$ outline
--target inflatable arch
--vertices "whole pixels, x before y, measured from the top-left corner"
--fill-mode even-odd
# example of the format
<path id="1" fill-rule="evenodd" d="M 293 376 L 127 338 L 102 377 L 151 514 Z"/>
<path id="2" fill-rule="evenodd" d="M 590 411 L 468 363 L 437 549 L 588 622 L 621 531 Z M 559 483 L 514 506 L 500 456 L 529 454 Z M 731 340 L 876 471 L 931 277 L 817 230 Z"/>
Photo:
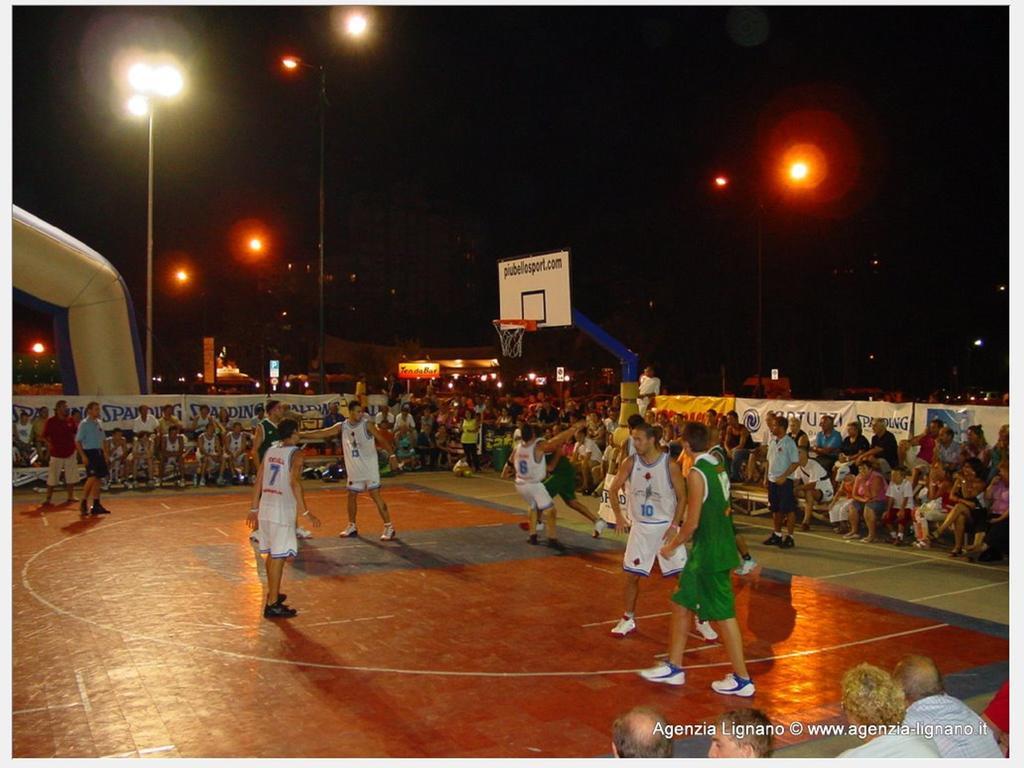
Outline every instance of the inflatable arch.
<path id="1" fill-rule="evenodd" d="M 105 258 L 79 241 L 20 208 L 13 206 L 13 233 L 12 274 L 15 301 L 53 316 L 55 345 L 65 395 L 148 394 L 148 389 L 131 298 L 121 275 Z"/>

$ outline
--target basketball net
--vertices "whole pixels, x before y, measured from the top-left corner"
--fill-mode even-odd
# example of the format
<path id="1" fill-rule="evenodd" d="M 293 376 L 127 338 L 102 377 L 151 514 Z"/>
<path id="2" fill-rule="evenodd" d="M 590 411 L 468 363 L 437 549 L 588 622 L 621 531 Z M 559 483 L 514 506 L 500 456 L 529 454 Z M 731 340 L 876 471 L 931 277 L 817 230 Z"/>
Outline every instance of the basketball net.
<path id="1" fill-rule="evenodd" d="M 499 336 L 503 356 L 511 358 L 521 357 L 523 339 L 526 329 L 526 322 L 514 322 L 499 320 L 494 320 L 493 324 Z"/>

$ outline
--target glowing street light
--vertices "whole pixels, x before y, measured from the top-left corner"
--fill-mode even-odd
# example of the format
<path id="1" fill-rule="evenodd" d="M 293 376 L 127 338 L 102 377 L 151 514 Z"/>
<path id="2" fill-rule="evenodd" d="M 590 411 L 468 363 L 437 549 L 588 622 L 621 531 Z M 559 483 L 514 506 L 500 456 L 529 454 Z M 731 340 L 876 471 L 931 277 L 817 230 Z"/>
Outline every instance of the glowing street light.
<path id="1" fill-rule="evenodd" d="M 150 107 L 149 100 L 144 96 L 140 94 L 135 94 L 127 100 L 126 109 L 132 115 L 139 117 L 145 116 L 149 114 Z"/>
<path id="2" fill-rule="evenodd" d="M 351 14 L 346 20 L 345 25 L 345 31 L 351 36 L 356 37 L 360 37 L 367 31 L 368 25 L 368 19 L 361 13 L 356 12 Z"/>
<path id="3" fill-rule="evenodd" d="M 184 284 L 188 282 L 190 278 L 189 273 L 184 269 L 180 269 L 176 271 L 174 276 L 176 281 L 180 284 Z"/>
<path id="4" fill-rule="evenodd" d="M 729 178 L 723 175 L 719 175 L 714 178 L 714 183 L 716 187 L 721 188 L 725 188 L 729 183 Z"/>
<path id="5" fill-rule="evenodd" d="M 792 180 L 797 181 L 802 181 L 807 178 L 809 171 L 807 163 L 802 161 L 798 161 L 791 164 L 789 168 L 789 175 Z"/>
<path id="6" fill-rule="evenodd" d="M 983 339 L 978 338 L 973 341 L 973 346 L 976 347 L 983 347 L 984 344 Z"/>
<path id="7" fill-rule="evenodd" d="M 258 253 L 262 252 L 264 244 L 261 238 L 257 237 L 252 237 L 248 242 L 248 249 L 254 253 Z"/>
<path id="8" fill-rule="evenodd" d="M 33 353 L 38 355 L 42 354 L 47 350 L 44 344 L 40 342 L 37 342 L 32 345 L 31 349 Z"/>

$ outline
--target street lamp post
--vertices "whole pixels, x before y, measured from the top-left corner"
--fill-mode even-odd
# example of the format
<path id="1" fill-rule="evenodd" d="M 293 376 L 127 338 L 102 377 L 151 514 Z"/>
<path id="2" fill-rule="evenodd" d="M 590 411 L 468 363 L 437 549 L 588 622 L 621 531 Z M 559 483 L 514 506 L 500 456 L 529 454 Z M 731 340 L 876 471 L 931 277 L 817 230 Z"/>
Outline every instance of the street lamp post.
<path id="1" fill-rule="evenodd" d="M 132 115 L 148 117 L 148 162 L 147 207 L 146 336 L 145 363 L 147 380 L 147 390 L 152 387 L 153 377 L 153 230 L 154 208 L 154 135 L 155 109 L 153 97 L 172 98 L 182 91 L 184 80 L 180 70 L 168 63 L 158 67 L 142 62 L 133 65 L 128 73 L 129 84 L 135 92 L 126 105 Z"/>

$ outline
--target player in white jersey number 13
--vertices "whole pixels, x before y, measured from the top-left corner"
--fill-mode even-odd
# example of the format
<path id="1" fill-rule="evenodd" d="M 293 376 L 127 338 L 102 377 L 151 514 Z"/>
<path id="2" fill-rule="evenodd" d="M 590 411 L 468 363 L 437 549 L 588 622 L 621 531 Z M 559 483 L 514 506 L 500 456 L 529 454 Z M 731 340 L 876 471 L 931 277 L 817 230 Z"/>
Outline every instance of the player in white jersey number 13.
<path id="1" fill-rule="evenodd" d="M 343 448 L 348 490 L 347 508 L 349 525 L 339 536 L 344 537 L 353 537 L 358 535 L 356 522 L 358 494 L 364 491 L 368 492 L 385 524 L 380 540 L 392 540 L 396 536 L 387 505 L 382 498 L 380 490 L 380 469 L 376 444 L 379 439 L 389 454 L 394 453 L 394 448 L 364 412 L 361 404 L 356 399 L 348 402 L 348 415 L 346 419 L 328 428 L 300 433 L 302 439 L 329 439 L 340 434 Z"/>
<path id="2" fill-rule="evenodd" d="M 681 572 L 686 563 L 686 549 L 680 546 L 670 557 L 663 556 L 659 550 L 677 534 L 685 510 L 686 490 L 679 465 L 658 445 L 654 426 L 641 422 L 631 429 L 630 436 L 636 452 L 622 461 L 609 492 L 609 501 L 615 514 L 617 530 L 628 530 L 628 539 L 623 561 L 626 579 L 625 592 L 625 612 L 611 632 L 618 637 L 624 637 L 636 629 L 635 615 L 639 592 L 639 578 L 650 576 L 656 559 L 663 576 L 672 576 Z M 708 640 L 714 639 L 718 636 L 708 623 L 697 622 L 697 630 Z M 628 520 L 623 516 L 619 500 L 619 490 L 627 487 Z"/>
<path id="3" fill-rule="evenodd" d="M 247 517 L 248 527 L 256 532 L 259 551 L 266 555 L 267 593 L 264 609 L 264 618 L 291 618 L 297 614 L 296 610 L 286 605 L 285 596 L 280 590 L 285 560 L 295 557 L 298 551 L 296 531 L 298 514 L 308 518 L 314 527 L 320 527 L 320 520 L 306 509 L 301 482 L 303 462 L 302 453 L 298 446 L 298 423 L 292 419 L 285 419 L 278 426 L 278 440 L 267 449 L 257 474 L 250 511 Z"/>

